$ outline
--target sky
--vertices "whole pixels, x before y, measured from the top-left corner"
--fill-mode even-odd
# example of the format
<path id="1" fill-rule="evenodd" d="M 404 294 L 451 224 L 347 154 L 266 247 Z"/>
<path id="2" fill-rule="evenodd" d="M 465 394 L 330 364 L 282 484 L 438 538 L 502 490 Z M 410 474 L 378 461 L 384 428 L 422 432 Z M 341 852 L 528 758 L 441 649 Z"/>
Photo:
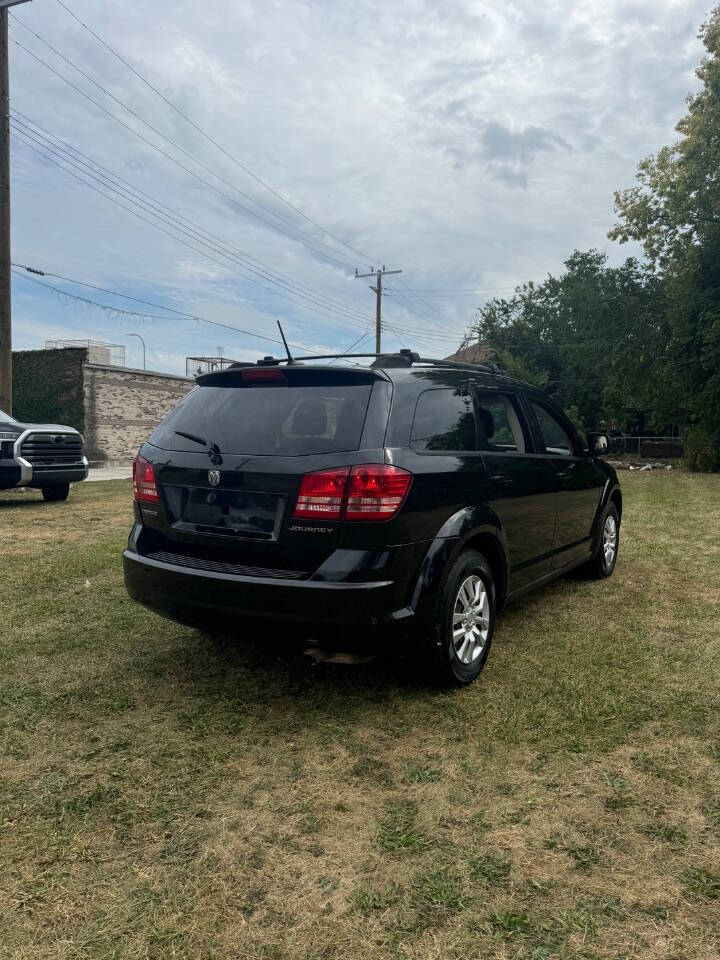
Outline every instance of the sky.
<path id="1" fill-rule="evenodd" d="M 94 339 L 125 345 L 127 366 L 142 366 L 141 335 L 147 343 L 147 368 L 182 374 L 187 356 L 223 355 L 242 360 L 279 352 L 277 320 L 298 352 L 372 351 L 376 301 L 368 280 L 354 277 L 383 265 L 403 272 L 385 279 L 383 348 L 411 347 L 428 356 L 445 356 L 458 348 L 479 306 L 492 296 L 507 296 L 517 284 L 557 272 L 574 249 L 603 249 L 613 264 L 641 250 L 606 240 L 614 220 L 612 191 L 632 185 L 637 162 L 673 139 L 703 51 L 697 31 L 711 7 L 710 0 L 638 0 L 519 2 L 316 0 L 312 2 L 139 0 L 98 4 L 87 0 L 32 0 L 11 11 L 12 260 L 46 274 L 13 274 L 14 349 L 40 349 L 48 339 Z"/>

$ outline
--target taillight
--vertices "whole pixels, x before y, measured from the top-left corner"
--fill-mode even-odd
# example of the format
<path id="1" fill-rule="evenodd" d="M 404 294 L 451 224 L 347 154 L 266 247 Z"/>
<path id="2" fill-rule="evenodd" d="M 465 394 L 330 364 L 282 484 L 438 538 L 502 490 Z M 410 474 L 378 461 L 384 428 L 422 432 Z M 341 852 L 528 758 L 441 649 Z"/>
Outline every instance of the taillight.
<path id="1" fill-rule="evenodd" d="M 278 368 L 256 367 L 249 367 L 241 370 L 241 377 L 244 382 L 249 383 L 266 383 L 287 385 L 287 379 L 284 372 Z"/>
<path id="2" fill-rule="evenodd" d="M 159 503 L 159 497 L 153 465 L 138 454 L 133 461 L 133 496 L 136 501 L 141 501 L 155 503 Z"/>
<path id="3" fill-rule="evenodd" d="M 389 519 L 400 509 L 410 487 L 412 475 L 404 469 L 390 465 L 363 465 L 309 473 L 302 478 L 294 514 L 296 518 L 322 518 L 330 520 L 373 521 Z"/>
<path id="4" fill-rule="evenodd" d="M 309 518 L 340 519 L 342 506 L 349 469 L 346 467 L 337 469 L 321 471 L 306 474 L 302 478 L 294 515 L 299 518 Z"/>
<path id="5" fill-rule="evenodd" d="M 360 465 L 352 468 L 350 477 L 348 495 L 344 516 L 348 520 L 376 521 L 390 518 L 398 511 L 404 500 L 411 484 L 412 476 L 407 470 L 391 465 Z"/>

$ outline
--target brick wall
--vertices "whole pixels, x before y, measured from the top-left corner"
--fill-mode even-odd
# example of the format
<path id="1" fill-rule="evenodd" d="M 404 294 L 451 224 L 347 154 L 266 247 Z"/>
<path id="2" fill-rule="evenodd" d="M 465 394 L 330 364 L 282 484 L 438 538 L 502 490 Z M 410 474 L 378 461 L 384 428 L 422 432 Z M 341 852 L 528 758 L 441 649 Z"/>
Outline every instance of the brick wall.
<path id="1" fill-rule="evenodd" d="M 193 380 L 179 376 L 85 363 L 84 370 L 85 434 L 88 460 L 127 463 L 159 422 L 194 384 Z"/>

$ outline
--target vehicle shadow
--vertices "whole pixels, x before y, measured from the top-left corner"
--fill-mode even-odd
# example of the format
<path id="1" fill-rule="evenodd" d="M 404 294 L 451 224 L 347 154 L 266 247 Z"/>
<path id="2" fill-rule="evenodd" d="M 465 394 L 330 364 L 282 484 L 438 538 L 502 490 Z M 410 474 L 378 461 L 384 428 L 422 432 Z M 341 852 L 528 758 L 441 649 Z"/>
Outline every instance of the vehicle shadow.
<path id="1" fill-rule="evenodd" d="M 31 498 L 4 498 L 0 497 L 0 511 L 16 509 L 21 509 L 36 506 L 44 502 L 42 496 L 39 491 L 37 497 Z"/>
<path id="2" fill-rule="evenodd" d="M 152 647 L 146 649 L 136 669 L 171 683 L 208 707 L 215 701 L 246 714 L 266 714 L 272 703 L 279 704 L 288 712 L 287 723 L 310 710 L 315 715 L 346 719 L 357 711 L 365 712 L 371 704 L 419 700 L 427 701 L 446 697 L 452 701 L 483 685 L 485 675 L 511 670 L 515 654 L 513 639 L 517 617 L 541 617 L 544 610 L 553 605 L 558 591 L 567 590 L 569 585 L 561 580 L 548 585 L 510 607 L 499 616 L 488 665 L 475 684 L 463 689 L 445 686 L 438 675 L 414 649 L 412 637 L 395 649 L 379 649 L 373 659 L 364 663 L 317 663 L 304 652 L 311 644 L 307 641 L 283 638 L 277 625 L 259 623 L 246 633 L 208 633 L 187 628 L 182 630 L 176 643 L 152 654 Z M 151 663 L 144 659 L 150 653 Z"/>

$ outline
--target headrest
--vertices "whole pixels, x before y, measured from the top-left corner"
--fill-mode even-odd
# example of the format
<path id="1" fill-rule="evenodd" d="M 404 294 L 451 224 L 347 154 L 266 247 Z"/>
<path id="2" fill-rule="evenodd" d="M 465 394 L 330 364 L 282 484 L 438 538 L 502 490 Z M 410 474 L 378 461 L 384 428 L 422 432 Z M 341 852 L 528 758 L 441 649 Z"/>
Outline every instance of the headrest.
<path id="1" fill-rule="evenodd" d="M 325 404 L 318 400 L 306 399 L 299 402 L 294 412 L 292 432 L 297 436 L 322 436 L 328 431 L 327 412 Z"/>
<path id="2" fill-rule="evenodd" d="M 483 408 L 479 408 L 479 415 L 486 440 L 489 439 L 494 435 L 494 419 L 490 410 Z"/>

